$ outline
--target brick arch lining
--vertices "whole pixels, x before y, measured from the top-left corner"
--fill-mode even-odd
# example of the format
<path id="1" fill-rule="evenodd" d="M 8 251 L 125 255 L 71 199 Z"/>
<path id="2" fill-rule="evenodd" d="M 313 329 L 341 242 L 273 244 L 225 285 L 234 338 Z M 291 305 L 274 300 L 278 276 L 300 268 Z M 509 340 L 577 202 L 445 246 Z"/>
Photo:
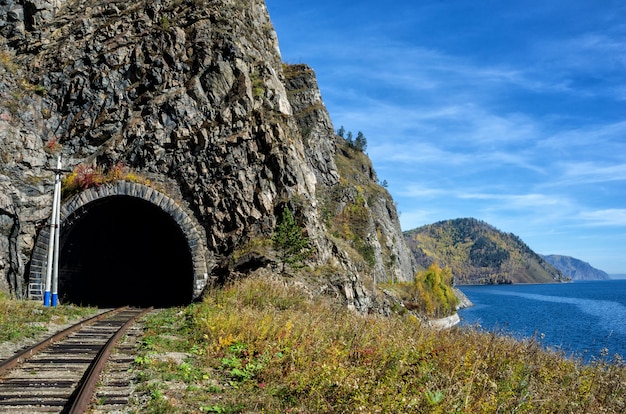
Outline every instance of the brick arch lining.
<path id="1" fill-rule="evenodd" d="M 61 218 L 61 232 L 67 220 L 80 216 L 82 210 L 88 210 L 90 203 L 104 198 L 118 196 L 126 196 L 141 199 L 156 206 L 169 215 L 180 228 L 184 235 L 191 253 L 194 277 L 193 295 L 194 299 L 200 296 L 208 282 L 208 273 L 206 253 L 206 235 L 204 229 L 194 218 L 191 212 L 168 196 L 148 186 L 133 182 L 119 181 L 87 189 L 71 198 L 62 204 L 60 212 Z M 48 224 L 39 234 L 34 248 L 30 264 L 28 297 L 35 300 L 42 299 L 46 273 L 50 229 Z"/>

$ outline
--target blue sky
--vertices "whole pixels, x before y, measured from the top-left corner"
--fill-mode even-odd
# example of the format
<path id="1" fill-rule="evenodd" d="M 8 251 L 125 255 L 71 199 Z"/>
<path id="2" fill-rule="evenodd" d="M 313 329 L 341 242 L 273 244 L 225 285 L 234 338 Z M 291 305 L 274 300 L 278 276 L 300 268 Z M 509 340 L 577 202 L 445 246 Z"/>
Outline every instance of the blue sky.
<path id="1" fill-rule="evenodd" d="M 403 231 L 442 220 L 464 217 L 481 219 L 503 231 L 517 234 L 537 253 L 570 255 L 609 273 L 626 273 L 626 2 L 613 0 L 473 1 L 468 0 L 330 1 L 266 0 L 285 63 L 306 63 L 316 71 L 323 98 L 336 128 L 364 132 L 368 143 L 367 151 L 381 180 L 385 180 L 397 204 Z"/>

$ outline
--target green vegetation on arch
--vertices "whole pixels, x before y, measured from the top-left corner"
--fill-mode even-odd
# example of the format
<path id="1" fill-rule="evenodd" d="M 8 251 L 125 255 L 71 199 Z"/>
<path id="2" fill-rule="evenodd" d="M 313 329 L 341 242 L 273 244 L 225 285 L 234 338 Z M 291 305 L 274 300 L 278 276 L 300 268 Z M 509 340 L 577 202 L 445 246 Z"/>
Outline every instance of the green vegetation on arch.
<path id="1" fill-rule="evenodd" d="M 66 198 L 78 193 L 91 187 L 98 186 L 107 183 L 118 181 L 129 181 L 149 186 L 153 186 L 150 180 L 121 163 L 117 163 L 106 170 L 99 166 L 95 167 L 85 164 L 80 164 L 75 167 L 72 172 L 62 179 L 62 195 Z"/>

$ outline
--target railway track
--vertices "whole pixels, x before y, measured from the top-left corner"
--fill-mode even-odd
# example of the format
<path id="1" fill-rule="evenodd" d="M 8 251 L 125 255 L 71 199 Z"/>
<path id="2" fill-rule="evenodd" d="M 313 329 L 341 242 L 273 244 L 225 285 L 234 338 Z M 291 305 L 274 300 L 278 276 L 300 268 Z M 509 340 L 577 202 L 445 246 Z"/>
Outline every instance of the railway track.
<path id="1" fill-rule="evenodd" d="M 46 412 L 77 413 L 85 412 L 94 397 L 94 390 L 101 372 L 117 342 L 132 325 L 136 319 L 150 310 L 124 307 L 113 310 L 81 322 L 0 363 L 0 413 L 42 413 Z M 98 396 L 102 401 L 109 399 L 123 405 L 123 396 L 116 395 L 114 390 L 112 397 Z M 129 365 L 133 360 L 132 353 L 126 357 L 119 357 L 113 362 Z"/>

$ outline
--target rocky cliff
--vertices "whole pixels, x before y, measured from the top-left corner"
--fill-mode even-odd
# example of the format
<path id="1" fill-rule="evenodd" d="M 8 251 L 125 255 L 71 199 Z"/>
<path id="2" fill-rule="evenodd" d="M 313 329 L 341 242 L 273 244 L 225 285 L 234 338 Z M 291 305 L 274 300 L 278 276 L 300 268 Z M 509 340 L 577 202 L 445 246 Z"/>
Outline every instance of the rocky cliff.
<path id="1" fill-rule="evenodd" d="M 373 306 L 370 281 L 413 278 L 415 263 L 402 237 L 393 201 L 377 183 L 375 174 L 365 154 L 352 154 L 335 135 L 312 70 L 304 65 L 284 66 L 281 59 L 276 36 L 263 0 L 92 1 L 88 0 L 0 1 L 0 284 L 20 298 L 26 296 L 35 265 L 34 251 L 50 219 L 53 177 L 48 168 L 59 154 L 69 169 L 95 170 L 105 175 L 121 164 L 144 183 L 119 192 L 109 190 L 72 200 L 65 198 L 65 214 L 75 220 L 81 211 L 89 208 L 92 198 L 140 192 L 151 203 L 142 186 L 158 188 L 160 206 L 182 224 L 192 250 L 200 248 L 198 269 L 206 269 L 206 284 L 243 269 L 250 271 L 276 262 L 270 248 L 253 249 L 249 246 L 267 246 L 280 212 L 289 206 L 310 239 L 315 251 L 308 262 L 323 288 L 342 296 L 348 304 L 364 312 Z M 336 222 L 354 223 L 348 212 L 358 209 L 359 231 L 337 231 Z M 354 160 L 352 167 L 337 165 Z M 360 172 L 348 177 L 354 167 Z"/>

